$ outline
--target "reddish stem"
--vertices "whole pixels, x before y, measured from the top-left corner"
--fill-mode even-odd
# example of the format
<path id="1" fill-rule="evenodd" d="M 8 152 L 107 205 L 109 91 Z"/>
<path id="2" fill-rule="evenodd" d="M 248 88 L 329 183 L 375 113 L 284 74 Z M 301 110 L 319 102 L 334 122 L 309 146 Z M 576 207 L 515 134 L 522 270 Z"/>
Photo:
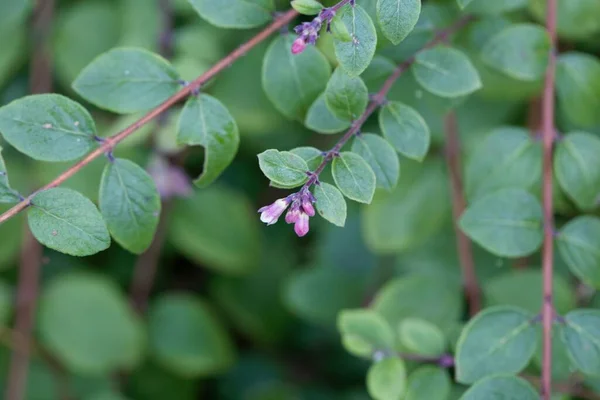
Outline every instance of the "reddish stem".
<path id="1" fill-rule="evenodd" d="M 481 293 L 476 274 L 471 241 L 468 238 L 458 227 L 458 221 L 466 207 L 466 201 L 464 195 L 461 170 L 460 149 L 460 141 L 457 121 L 455 113 L 452 112 L 447 115 L 445 122 L 446 143 L 446 159 L 450 175 L 452 200 L 453 222 L 456 235 L 457 245 L 459 260 L 463 278 L 464 288 L 468 303 L 470 315 L 474 316 L 481 310 Z"/>
<path id="2" fill-rule="evenodd" d="M 555 112 L 555 104 L 554 93 L 557 39 L 556 30 L 557 6 L 556 0 L 547 0 L 547 18 L 546 25 L 552 44 L 549 57 L 549 64 L 547 70 L 542 101 L 542 125 L 543 147 L 543 184 L 542 191 L 543 203 L 544 237 L 542 257 L 543 275 L 543 297 L 542 314 L 543 336 L 543 355 L 541 389 L 541 395 L 544 400 L 550 400 L 552 389 L 552 329 L 554 317 L 553 296 L 553 234 L 554 230 L 553 207 L 553 195 L 552 153 L 555 134 L 554 118 Z"/>
<path id="3" fill-rule="evenodd" d="M 221 60 L 206 72 L 160 105 L 153 109 L 140 119 L 122 131 L 108 138 L 95 150 L 90 153 L 83 159 L 67 170 L 54 180 L 11 208 L 0 216 L 0 224 L 16 215 L 28 207 L 36 193 L 59 186 L 97 158 L 113 150 L 115 146 L 168 109 L 192 93 L 197 91 L 202 85 L 230 66 L 233 62 L 242 57 L 250 50 L 262 42 L 274 33 L 294 19 L 298 14 L 294 9 L 282 14 L 269 26 Z"/>

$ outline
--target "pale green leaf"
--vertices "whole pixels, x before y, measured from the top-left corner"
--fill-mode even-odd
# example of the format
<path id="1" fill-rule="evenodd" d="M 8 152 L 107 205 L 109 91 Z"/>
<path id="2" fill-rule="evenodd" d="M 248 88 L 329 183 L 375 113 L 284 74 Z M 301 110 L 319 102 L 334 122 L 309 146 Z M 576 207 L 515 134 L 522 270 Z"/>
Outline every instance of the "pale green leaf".
<path id="1" fill-rule="evenodd" d="M 447 400 L 450 394 L 451 386 L 451 381 L 447 372 L 442 368 L 434 366 L 421 366 L 412 372 L 408 378 L 408 384 L 406 394 L 404 400 Z"/>
<path id="2" fill-rule="evenodd" d="M 316 210 L 323 218 L 337 226 L 343 227 L 345 224 L 347 212 L 347 207 L 346 202 L 341 192 L 336 187 L 325 182 L 322 182 L 314 187 L 314 194 L 316 201 Z"/>
<path id="3" fill-rule="evenodd" d="M 304 124 L 309 129 L 324 134 L 331 134 L 340 132 L 350 127 L 351 121 L 347 119 L 341 119 L 335 116 L 328 108 L 325 101 L 325 93 L 323 93 L 315 100 L 308 110 Z"/>
<path id="4" fill-rule="evenodd" d="M 586 283 L 596 288 L 600 288 L 600 219 L 593 216 L 579 216 L 561 228 L 557 236 L 557 247 L 562 258 L 566 263 L 573 274 Z"/>
<path id="5" fill-rule="evenodd" d="M 526 381 L 519 377 L 508 375 L 499 375 L 485 378 L 479 381 L 463 394 L 460 400 L 486 400 L 491 399 L 497 396 L 501 396 L 502 400 L 538 400 L 540 397 L 534 388 Z"/>
<path id="6" fill-rule="evenodd" d="M 86 67 L 81 72 L 73 84 L 73 89 L 85 99 L 98 107 L 118 113 L 132 113 L 149 109 L 158 105 L 177 92 L 180 87 L 178 74 L 168 61 L 153 53 L 137 48 L 115 48 L 99 56 Z"/>
<path id="7" fill-rule="evenodd" d="M 374 172 L 366 161 L 357 154 L 349 152 L 343 152 L 334 158 L 332 165 L 332 173 L 335 183 L 344 195 L 350 199 L 363 203 L 369 204 L 372 200 L 376 186 L 376 178 Z"/>
<path id="8" fill-rule="evenodd" d="M 355 136 L 352 146 L 352 151 L 365 159 L 372 169 L 376 177 L 377 186 L 389 190 L 395 188 L 399 178 L 400 172 L 400 165 L 398 157 L 392 146 L 385 140 L 378 135 L 366 133 Z"/>
<path id="9" fill-rule="evenodd" d="M 211 96 L 204 94 L 197 96 L 192 96 L 187 102 L 179 118 L 177 130 L 177 143 L 194 146 L 199 145 L 205 148 L 204 166 L 202 175 L 193 182 L 200 187 L 205 187 L 214 182 L 231 163 L 237 154 L 240 139 L 237 124 L 225 106 L 218 100 Z"/>
<path id="10" fill-rule="evenodd" d="M 338 67 L 334 72 L 327 86 L 324 94 L 326 106 L 336 118 L 345 121 L 350 121 L 358 119 L 360 115 L 362 115 L 366 108 L 369 100 L 367 88 L 360 77 L 351 77 Z"/>
<path id="11" fill-rule="evenodd" d="M 242 29 L 256 27 L 264 24 L 272 19 L 272 15 L 275 10 L 275 5 L 273 0 L 221 0 L 217 1 L 211 0 L 188 0 L 201 17 L 211 24 L 219 27 L 226 28 Z"/>
<path id="12" fill-rule="evenodd" d="M 107 249 L 110 244 L 110 237 L 104 220 L 94 204 L 88 199 L 74 190 L 61 188 L 54 188 L 37 193 L 31 201 L 32 205 L 28 211 L 28 218 L 29 226 L 36 239 L 46 246 L 63 253 L 75 256 L 88 256 Z"/>
<path id="13" fill-rule="evenodd" d="M 5 164 L 3 158 L 1 154 L 2 150 L 0 146 L 0 203 L 14 203 L 19 201 L 19 196 L 11 187 L 9 183 L 8 175 Z"/>
<path id="14" fill-rule="evenodd" d="M 259 163 L 260 168 L 267 178 L 277 184 L 289 187 L 294 187 L 302 185 L 308 178 L 309 169 L 306 161 L 299 156 L 290 152 L 285 151 L 281 152 L 273 149 L 269 149 L 258 155 Z"/>
<path id="15" fill-rule="evenodd" d="M 571 52 L 561 54 L 558 58 L 556 69 L 556 87 L 558 100 L 561 108 L 568 118 L 572 122 L 585 128 L 600 125 L 600 114 L 596 111 L 600 109 L 600 60 L 590 54 Z"/>
<path id="16" fill-rule="evenodd" d="M 428 125 L 420 114 L 412 108 L 399 102 L 390 102 L 381 109 L 379 116 L 379 124 L 384 136 L 394 147 L 399 153 L 409 158 L 419 161 L 423 160 L 426 155 L 430 145 L 430 131 Z"/>
<path id="17" fill-rule="evenodd" d="M 421 0 L 377 0 L 377 15 L 380 26 L 384 34 L 394 45 L 398 45 L 401 41 L 405 39 L 415 26 L 419 18 L 421 10 Z"/>
<path id="18" fill-rule="evenodd" d="M 442 331 L 435 324 L 419 318 L 406 318 L 399 323 L 398 328 L 398 336 L 400 344 L 409 352 L 420 355 L 433 357 L 442 355 L 446 347 L 446 340 Z"/>
<path id="19" fill-rule="evenodd" d="M 117 159 L 107 164 L 102 177 L 99 198 L 99 208 L 106 222 L 109 231 L 114 239 L 127 250 L 139 255 L 148 248 L 153 240 L 160 216 L 161 202 L 156 186 L 151 176 L 135 163 L 124 159 Z"/>
<path id="20" fill-rule="evenodd" d="M 359 4 L 353 7 L 344 7 L 340 14 L 341 21 L 345 24 L 348 31 L 352 37 L 351 41 L 334 40 L 335 53 L 342 69 L 351 76 L 358 76 L 368 67 L 375 53 L 377 42 L 377 36 L 375 27 L 370 16 Z"/>
<path id="21" fill-rule="evenodd" d="M 600 376 L 600 311 L 589 309 L 580 309 L 568 313 L 564 318 L 566 323 L 562 328 L 562 333 L 561 337 L 566 347 L 571 360 L 576 367 L 582 372 L 588 375 L 595 376 Z"/>
<path id="22" fill-rule="evenodd" d="M 392 328 L 385 319 L 374 311 L 361 309 L 355 310 L 344 310 L 338 315 L 337 322 L 338 329 L 341 335 L 347 351 L 355 355 L 370 358 L 377 352 L 386 353 L 394 348 L 394 334 Z M 346 345 L 354 343 L 360 343 L 359 347 Z"/>
<path id="23" fill-rule="evenodd" d="M 55 94 L 41 94 L 23 97 L 8 104 L 0 109 L 0 132 L 6 141 L 18 150 L 32 158 L 43 161 L 69 161 L 81 157 L 92 149 L 95 145 L 94 136 L 96 132 L 94 121 L 86 109 L 79 104 L 63 96 Z"/>
<path id="24" fill-rule="evenodd" d="M 370 367 L 367 376 L 367 389 L 371 397 L 376 400 L 397 400 L 403 398 L 407 388 L 406 369 L 403 361 L 396 357 L 389 357 L 377 362 Z"/>

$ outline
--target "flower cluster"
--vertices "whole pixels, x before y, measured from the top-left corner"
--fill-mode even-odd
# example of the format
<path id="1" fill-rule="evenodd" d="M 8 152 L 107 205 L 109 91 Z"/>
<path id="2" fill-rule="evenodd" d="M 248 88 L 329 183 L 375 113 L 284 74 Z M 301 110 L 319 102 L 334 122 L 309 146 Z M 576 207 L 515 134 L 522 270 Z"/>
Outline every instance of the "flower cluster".
<path id="1" fill-rule="evenodd" d="M 309 230 L 309 218 L 315 215 L 315 210 L 313 204 L 316 200 L 307 188 L 303 188 L 300 192 L 291 195 L 285 198 L 278 199 L 270 205 L 263 207 L 257 211 L 261 213 L 260 220 L 268 225 L 275 224 L 286 209 L 291 205 L 285 217 L 286 223 L 291 224 L 293 223 L 295 232 L 299 237 L 305 236 Z"/>
<path id="2" fill-rule="evenodd" d="M 293 29 L 298 36 L 297 39 L 293 42 L 292 49 L 292 54 L 299 54 L 305 49 L 308 44 L 314 45 L 319 37 L 319 34 L 324 22 L 327 26 L 327 31 L 330 31 L 330 23 L 335 15 L 335 11 L 331 8 L 324 8 L 319 14 L 319 15 L 310 22 L 304 22 Z"/>

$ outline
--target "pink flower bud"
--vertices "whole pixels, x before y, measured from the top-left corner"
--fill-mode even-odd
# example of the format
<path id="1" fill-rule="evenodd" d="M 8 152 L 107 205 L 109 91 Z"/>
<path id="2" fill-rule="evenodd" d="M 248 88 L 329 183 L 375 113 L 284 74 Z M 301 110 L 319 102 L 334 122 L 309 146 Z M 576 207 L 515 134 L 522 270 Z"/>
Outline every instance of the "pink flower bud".
<path id="1" fill-rule="evenodd" d="M 257 211 L 261 213 L 260 220 L 268 225 L 272 225 L 278 221 L 278 219 L 285 210 L 289 204 L 288 199 L 278 199 L 272 204 L 268 206 L 262 207 Z"/>
<path id="2" fill-rule="evenodd" d="M 298 54 L 305 50 L 306 44 L 306 43 L 302 37 L 298 37 L 293 43 L 292 48 L 292 54 Z"/>
<path id="3" fill-rule="evenodd" d="M 304 199 L 304 200 L 302 203 L 302 207 L 304 211 L 309 217 L 313 217 L 315 214 L 315 210 L 313 206 L 311 201 L 308 199 Z"/>
<path id="4" fill-rule="evenodd" d="M 300 212 L 299 216 L 295 224 L 294 228 L 295 232 L 299 237 L 303 237 L 304 236 L 308 233 L 309 229 L 309 216 L 305 213 L 304 212 Z"/>
<path id="5" fill-rule="evenodd" d="M 285 220 L 288 224 L 294 223 L 297 221 L 300 214 L 300 213 L 299 209 L 295 208 L 291 208 L 286 215 Z"/>

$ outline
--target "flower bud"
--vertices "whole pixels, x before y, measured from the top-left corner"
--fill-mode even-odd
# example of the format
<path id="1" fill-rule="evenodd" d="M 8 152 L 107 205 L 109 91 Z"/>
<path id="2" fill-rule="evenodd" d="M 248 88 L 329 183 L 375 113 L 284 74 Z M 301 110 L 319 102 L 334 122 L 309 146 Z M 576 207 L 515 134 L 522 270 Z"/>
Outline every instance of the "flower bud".
<path id="1" fill-rule="evenodd" d="M 268 206 L 262 207 L 257 211 L 261 213 L 260 220 L 268 225 L 271 225 L 277 222 L 278 219 L 285 210 L 289 204 L 289 201 L 286 199 L 278 199 L 272 204 Z"/>
<path id="2" fill-rule="evenodd" d="M 290 224 L 296 222 L 300 214 L 300 210 L 296 208 L 291 208 L 286 215 L 285 219 L 286 223 Z"/>
<path id="3" fill-rule="evenodd" d="M 310 217 L 314 216 L 315 214 L 315 210 L 310 199 L 308 198 L 304 198 L 302 204 L 302 208 L 306 214 Z"/>
<path id="4" fill-rule="evenodd" d="M 300 212 L 297 220 L 295 223 L 294 229 L 296 234 L 300 237 L 304 236 L 308 233 L 309 229 L 309 217 L 306 213 L 302 212 Z"/>
<path id="5" fill-rule="evenodd" d="M 292 54 L 298 54 L 302 52 L 303 52 L 306 47 L 306 43 L 304 39 L 301 37 L 299 37 L 293 42 L 292 47 Z"/>

